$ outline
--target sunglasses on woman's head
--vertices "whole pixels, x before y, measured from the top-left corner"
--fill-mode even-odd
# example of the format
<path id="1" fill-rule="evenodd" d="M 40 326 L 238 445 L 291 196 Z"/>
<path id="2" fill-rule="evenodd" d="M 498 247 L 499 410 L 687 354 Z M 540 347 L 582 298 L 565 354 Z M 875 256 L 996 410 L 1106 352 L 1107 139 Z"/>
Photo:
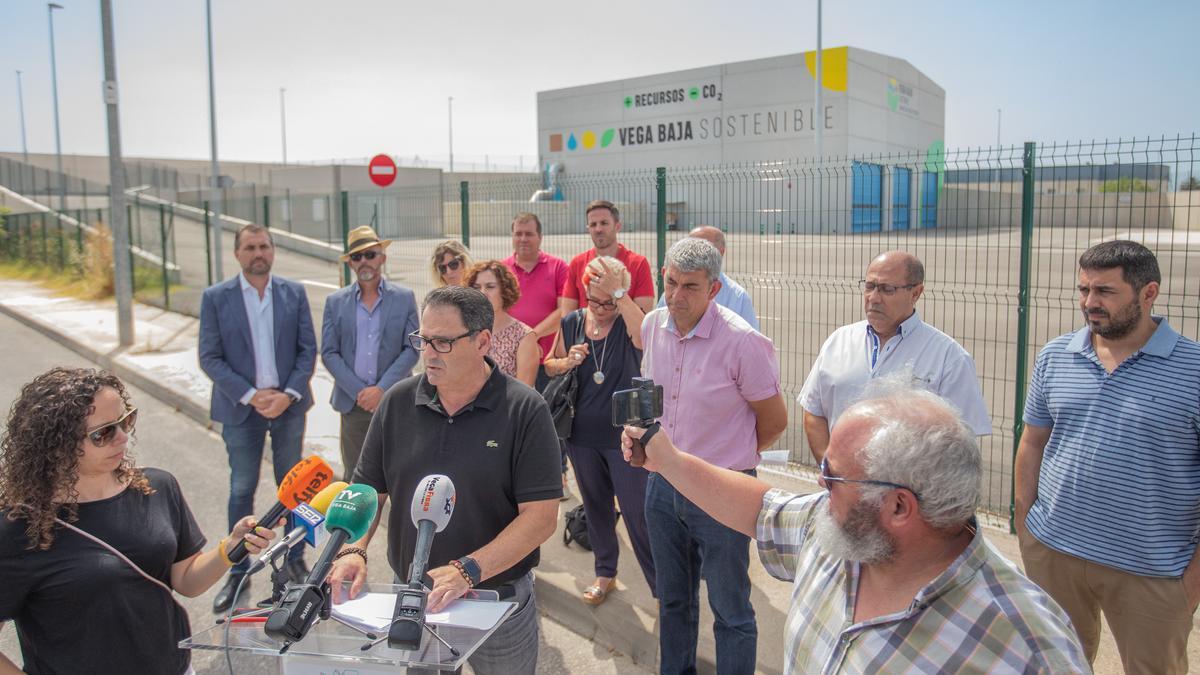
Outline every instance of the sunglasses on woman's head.
<path id="1" fill-rule="evenodd" d="M 138 410 L 134 408 L 129 408 L 122 417 L 115 421 L 100 426 L 87 432 L 87 437 L 95 447 L 104 447 L 112 441 L 118 428 L 127 434 L 132 432 L 136 424 Z"/>
<path id="2" fill-rule="evenodd" d="M 365 258 L 367 261 L 374 260 L 379 254 L 379 252 L 374 250 L 368 250 L 366 251 L 353 253 L 349 255 L 349 259 L 354 262 L 358 262 Z"/>
<path id="3" fill-rule="evenodd" d="M 457 271 L 460 267 L 462 263 L 461 257 L 456 257 L 446 264 L 439 264 L 436 266 L 440 274 L 444 275 L 449 271 Z"/>

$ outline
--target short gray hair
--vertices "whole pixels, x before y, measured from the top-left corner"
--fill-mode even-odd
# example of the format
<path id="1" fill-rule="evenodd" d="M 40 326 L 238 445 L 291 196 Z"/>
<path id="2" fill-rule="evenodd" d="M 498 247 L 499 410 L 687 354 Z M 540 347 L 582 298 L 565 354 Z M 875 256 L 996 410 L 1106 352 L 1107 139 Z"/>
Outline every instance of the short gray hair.
<path id="1" fill-rule="evenodd" d="M 429 307 L 452 307 L 458 310 L 463 323 L 468 331 L 477 332 L 485 329 L 491 330 L 494 320 L 494 311 L 490 300 L 481 292 L 473 288 L 458 286 L 445 286 L 429 291 L 422 305 L 422 311 Z"/>
<path id="2" fill-rule="evenodd" d="M 702 270 L 706 271 L 710 282 L 718 280 L 720 276 L 722 260 L 719 250 L 712 244 L 704 239 L 685 237 L 674 243 L 666 252 L 664 265 L 669 267 L 673 266 L 681 272 L 687 273 Z"/>
<path id="3" fill-rule="evenodd" d="M 963 422 L 957 410 L 943 398 L 924 389 L 912 387 L 910 373 L 907 378 L 889 376 L 875 382 L 864 399 L 846 412 L 875 422 L 875 429 L 860 454 L 866 478 L 904 485 L 920 495 L 920 511 L 926 522 L 935 529 L 948 530 L 969 522 L 980 504 L 982 468 L 980 452 L 974 432 Z M 887 489 L 867 489 L 862 492 L 865 499 L 881 499 Z"/>

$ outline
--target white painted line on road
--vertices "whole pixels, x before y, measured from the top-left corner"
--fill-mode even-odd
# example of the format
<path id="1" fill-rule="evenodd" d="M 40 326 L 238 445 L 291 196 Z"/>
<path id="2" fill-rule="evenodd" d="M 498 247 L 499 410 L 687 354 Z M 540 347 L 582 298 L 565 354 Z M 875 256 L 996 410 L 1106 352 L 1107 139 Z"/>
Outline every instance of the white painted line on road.
<path id="1" fill-rule="evenodd" d="M 335 290 L 342 288 L 336 285 L 326 283 L 313 280 L 303 279 L 305 280 L 301 280 L 302 284 Z"/>

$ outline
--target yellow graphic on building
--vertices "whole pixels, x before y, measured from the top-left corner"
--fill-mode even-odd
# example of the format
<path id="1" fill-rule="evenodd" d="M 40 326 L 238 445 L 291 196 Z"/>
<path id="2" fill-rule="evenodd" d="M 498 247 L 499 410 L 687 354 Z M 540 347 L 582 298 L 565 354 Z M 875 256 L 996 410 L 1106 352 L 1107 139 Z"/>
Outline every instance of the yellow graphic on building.
<path id="1" fill-rule="evenodd" d="M 848 70 L 848 47 L 823 49 L 822 57 L 823 83 L 824 88 L 833 91 L 845 92 L 847 90 Z M 810 76 L 816 79 L 816 51 L 804 52 L 805 62 Z"/>

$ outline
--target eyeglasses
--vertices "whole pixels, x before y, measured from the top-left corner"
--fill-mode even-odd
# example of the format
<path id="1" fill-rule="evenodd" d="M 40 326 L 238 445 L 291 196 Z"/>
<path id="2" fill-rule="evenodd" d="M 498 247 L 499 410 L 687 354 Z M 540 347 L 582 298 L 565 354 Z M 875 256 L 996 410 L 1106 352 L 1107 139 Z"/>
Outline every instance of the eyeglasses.
<path id="1" fill-rule="evenodd" d="M 914 288 L 917 284 L 895 285 L 871 282 L 866 280 L 860 280 L 857 282 L 863 294 L 869 294 L 877 290 L 885 296 L 889 296 L 894 295 L 899 289 L 909 289 Z"/>
<path id="2" fill-rule="evenodd" d="M 898 489 L 906 490 L 912 493 L 919 502 L 921 499 L 921 495 L 911 488 L 900 484 L 884 481 L 865 479 L 849 479 L 830 475 L 828 465 L 828 458 L 823 458 L 819 466 L 819 478 L 828 485 L 839 482 L 844 483 L 855 483 L 873 485 Z"/>
<path id="3" fill-rule="evenodd" d="M 452 259 L 449 263 L 443 264 L 437 264 L 436 267 L 440 275 L 444 275 L 449 271 L 457 271 L 462 264 L 462 260 L 461 255 Z"/>
<path id="4" fill-rule="evenodd" d="M 454 338 L 434 337 L 425 337 L 416 332 L 411 333 L 408 337 L 411 346 L 418 351 L 424 351 L 426 345 L 430 346 L 436 353 L 448 353 L 452 350 L 454 343 L 461 339 L 469 337 L 478 333 L 478 330 L 473 330 Z"/>
<path id="5" fill-rule="evenodd" d="M 368 261 L 374 260 L 380 253 L 374 250 L 368 250 L 363 252 L 356 252 L 349 255 L 349 259 L 354 262 L 358 262 L 365 258 Z"/>
<path id="6" fill-rule="evenodd" d="M 615 302 L 611 301 L 600 301 L 588 296 L 587 301 L 589 305 L 596 308 L 611 309 L 615 309 L 617 306 Z"/>
<path id="7" fill-rule="evenodd" d="M 87 437 L 95 447 L 103 447 L 109 444 L 114 438 L 118 427 L 127 434 L 131 433 L 136 425 L 138 410 L 134 408 L 129 408 L 122 417 L 115 421 L 100 426 L 87 432 Z"/>

